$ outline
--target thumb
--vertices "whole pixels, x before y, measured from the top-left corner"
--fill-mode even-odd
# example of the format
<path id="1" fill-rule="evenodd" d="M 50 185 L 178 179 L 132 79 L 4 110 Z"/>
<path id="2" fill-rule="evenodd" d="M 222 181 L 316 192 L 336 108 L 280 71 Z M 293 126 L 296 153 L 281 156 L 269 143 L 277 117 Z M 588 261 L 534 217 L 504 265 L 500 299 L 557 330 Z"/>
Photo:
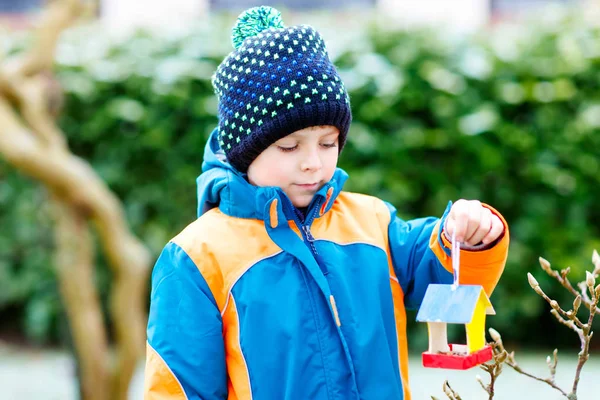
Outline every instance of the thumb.
<path id="1" fill-rule="evenodd" d="M 449 216 L 445 221 L 443 229 L 444 233 L 447 235 L 447 239 L 450 240 L 455 230 L 455 222 L 453 218 Z"/>

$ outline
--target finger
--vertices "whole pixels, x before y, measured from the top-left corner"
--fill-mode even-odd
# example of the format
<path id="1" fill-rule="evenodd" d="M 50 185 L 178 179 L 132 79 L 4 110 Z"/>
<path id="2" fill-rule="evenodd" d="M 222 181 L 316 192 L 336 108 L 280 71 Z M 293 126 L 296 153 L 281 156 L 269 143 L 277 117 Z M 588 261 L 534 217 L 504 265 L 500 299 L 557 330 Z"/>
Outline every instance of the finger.
<path id="1" fill-rule="evenodd" d="M 479 225 L 473 234 L 466 240 L 467 244 L 471 245 L 475 245 L 479 244 L 482 240 L 490 231 L 492 227 L 492 214 L 490 210 L 482 207 L 480 220 Z"/>
<path id="2" fill-rule="evenodd" d="M 455 229 L 455 224 L 454 220 L 451 215 L 449 215 L 445 222 L 444 229 L 448 237 L 451 238 L 453 233 Z"/>
<path id="3" fill-rule="evenodd" d="M 453 221 L 454 228 L 453 232 L 456 236 L 456 240 L 460 242 L 464 242 L 467 230 L 468 224 L 468 201 L 461 199 L 454 204 L 452 208 L 450 217 Z"/>
<path id="4" fill-rule="evenodd" d="M 482 243 L 486 244 L 490 243 L 499 238 L 504 231 L 504 225 L 498 216 L 492 213 L 491 224 L 491 228 L 487 235 L 482 239 Z"/>
<path id="5" fill-rule="evenodd" d="M 479 228 L 482 214 L 482 212 L 484 209 L 479 201 L 474 200 L 467 203 L 468 209 L 467 207 L 466 228 L 464 238 L 465 238 L 464 242 L 469 242 L 471 238 Z"/>

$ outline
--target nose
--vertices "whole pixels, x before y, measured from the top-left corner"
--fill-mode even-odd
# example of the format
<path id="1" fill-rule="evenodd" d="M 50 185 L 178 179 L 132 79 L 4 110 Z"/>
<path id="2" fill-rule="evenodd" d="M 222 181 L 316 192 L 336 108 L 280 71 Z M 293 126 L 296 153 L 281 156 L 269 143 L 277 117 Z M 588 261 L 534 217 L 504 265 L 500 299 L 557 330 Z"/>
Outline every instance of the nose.
<path id="1" fill-rule="evenodd" d="M 307 150 L 303 157 L 301 161 L 301 169 L 304 171 L 314 171 L 319 170 L 322 166 L 322 162 L 317 149 L 307 149 Z"/>

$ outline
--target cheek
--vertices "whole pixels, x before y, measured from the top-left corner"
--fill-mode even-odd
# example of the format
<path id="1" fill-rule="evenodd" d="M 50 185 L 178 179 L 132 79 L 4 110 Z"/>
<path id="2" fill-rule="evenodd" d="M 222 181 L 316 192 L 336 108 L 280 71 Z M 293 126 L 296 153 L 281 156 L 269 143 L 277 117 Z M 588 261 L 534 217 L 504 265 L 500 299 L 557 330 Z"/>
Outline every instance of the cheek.
<path id="1" fill-rule="evenodd" d="M 265 182 L 264 186 L 276 186 L 281 187 L 286 186 L 289 179 L 289 174 L 285 167 L 281 165 L 273 165 L 266 171 L 265 176 Z"/>
<path id="2" fill-rule="evenodd" d="M 282 159 L 281 154 L 269 151 L 268 155 L 264 153 L 253 162 L 248 170 L 248 179 L 253 185 L 260 186 L 284 186 L 290 175 L 290 162 Z"/>
<path id="3" fill-rule="evenodd" d="M 334 149 L 334 151 L 329 152 L 326 156 L 323 161 L 323 168 L 326 175 L 328 175 L 328 176 L 330 180 L 334 173 L 337 166 L 338 158 L 338 154 L 339 156 L 337 149 Z"/>

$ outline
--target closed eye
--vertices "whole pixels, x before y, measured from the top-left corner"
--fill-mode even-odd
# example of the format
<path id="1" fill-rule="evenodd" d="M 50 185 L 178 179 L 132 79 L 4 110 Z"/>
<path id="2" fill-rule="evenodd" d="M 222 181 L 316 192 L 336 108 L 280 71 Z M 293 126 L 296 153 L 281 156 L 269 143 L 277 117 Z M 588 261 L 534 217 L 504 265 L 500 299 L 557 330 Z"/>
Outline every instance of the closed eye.
<path id="1" fill-rule="evenodd" d="M 328 148 L 332 148 L 337 147 L 337 143 L 333 142 L 335 143 L 325 143 L 321 144 L 323 147 Z"/>
<path id="2" fill-rule="evenodd" d="M 295 150 L 296 148 L 297 150 L 298 145 L 294 145 L 296 146 L 290 147 L 277 146 L 280 151 L 285 152 L 290 152 Z"/>

